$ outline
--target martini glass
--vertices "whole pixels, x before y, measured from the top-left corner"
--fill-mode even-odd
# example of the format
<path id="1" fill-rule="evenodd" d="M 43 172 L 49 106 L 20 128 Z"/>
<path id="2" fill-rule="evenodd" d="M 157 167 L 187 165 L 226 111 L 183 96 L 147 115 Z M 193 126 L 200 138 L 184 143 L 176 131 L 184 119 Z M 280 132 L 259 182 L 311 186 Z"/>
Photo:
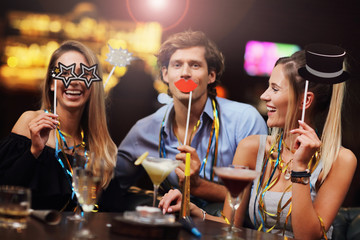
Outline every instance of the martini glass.
<path id="1" fill-rule="evenodd" d="M 153 206 L 154 208 L 156 202 L 158 190 L 159 186 L 165 179 L 181 162 L 182 161 L 164 158 L 148 157 L 143 160 L 142 165 L 148 174 L 150 178 L 152 181 L 154 187 Z"/>
<path id="2" fill-rule="evenodd" d="M 245 166 L 235 165 L 230 165 L 227 167 L 214 167 L 215 174 L 221 179 L 228 191 L 229 195 L 229 203 L 232 210 L 231 216 L 230 223 L 229 227 L 224 230 L 228 233 L 224 236 L 217 236 L 216 239 L 242 239 L 235 235 L 234 236 L 234 232 L 239 230 L 234 227 L 234 219 L 235 213 L 241 202 L 243 191 L 258 175 L 259 177 L 259 172 L 253 170 L 247 169 L 249 168 Z"/>

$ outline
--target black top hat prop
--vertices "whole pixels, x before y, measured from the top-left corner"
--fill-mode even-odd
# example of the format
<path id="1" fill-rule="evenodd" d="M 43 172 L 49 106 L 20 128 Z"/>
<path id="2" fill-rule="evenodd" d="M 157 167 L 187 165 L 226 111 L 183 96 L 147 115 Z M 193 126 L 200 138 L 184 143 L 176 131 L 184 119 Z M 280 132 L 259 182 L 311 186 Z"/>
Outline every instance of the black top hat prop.
<path id="1" fill-rule="evenodd" d="M 305 47 L 306 65 L 298 70 L 299 74 L 305 79 L 314 82 L 332 84 L 340 83 L 346 80 L 350 77 L 349 73 L 343 70 L 343 63 L 346 53 L 346 51 L 340 47 L 333 45 L 316 43 L 318 44 L 310 44 Z"/>
<path id="2" fill-rule="evenodd" d="M 304 99 L 303 104 L 302 115 L 301 120 L 304 121 L 305 115 L 305 105 L 307 96 L 308 84 L 309 81 L 320 83 L 329 84 L 334 84 L 342 82 L 346 80 L 350 77 L 349 73 L 343 70 L 343 63 L 346 53 L 346 51 L 340 47 L 334 45 L 317 43 L 315 44 L 310 44 L 305 47 L 305 51 L 306 65 L 298 70 L 299 75 L 303 77 L 306 81 L 305 84 Z"/>

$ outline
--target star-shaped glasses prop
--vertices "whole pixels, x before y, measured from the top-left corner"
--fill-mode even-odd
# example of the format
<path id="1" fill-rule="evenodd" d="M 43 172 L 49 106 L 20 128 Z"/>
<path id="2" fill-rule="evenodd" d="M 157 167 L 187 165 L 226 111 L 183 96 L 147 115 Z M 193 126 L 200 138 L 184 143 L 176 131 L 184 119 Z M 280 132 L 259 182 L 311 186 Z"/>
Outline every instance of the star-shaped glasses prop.
<path id="1" fill-rule="evenodd" d="M 55 69 L 52 75 L 53 78 L 58 80 L 62 80 L 65 87 L 68 88 L 68 87 L 73 80 L 79 80 L 84 81 L 86 86 L 88 89 L 90 88 L 92 83 L 96 81 L 102 81 L 102 79 L 96 74 L 98 65 L 96 64 L 90 67 L 88 67 L 80 62 L 81 73 L 78 76 L 75 72 L 75 70 L 76 64 L 74 63 L 68 66 L 65 65 L 60 62 L 59 63 L 59 68 Z"/>
<path id="2" fill-rule="evenodd" d="M 98 65 L 96 64 L 90 67 L 88 67 L 85 65 L 81 63 L 80 64 L 82 73 L 77 77 L 80 79 L 84 81 L 88 89 L 89 89 L 92 83 L 96 81 L 102 81 L 102 80 L 96 73 L 97 67 Z"/>
<path id="3" fill-rule="evenodd" d="M 59 63 L 59 68 L 55 69 L 55 76 L 53 73 L 53 78 L 60 80 L 62 80 L 66 88 L 70 85 L 71 80 L 76 79 L 77 77 L 75 71 L 75 63 L 68 66 L 65 65 L 60 62 Z"/>

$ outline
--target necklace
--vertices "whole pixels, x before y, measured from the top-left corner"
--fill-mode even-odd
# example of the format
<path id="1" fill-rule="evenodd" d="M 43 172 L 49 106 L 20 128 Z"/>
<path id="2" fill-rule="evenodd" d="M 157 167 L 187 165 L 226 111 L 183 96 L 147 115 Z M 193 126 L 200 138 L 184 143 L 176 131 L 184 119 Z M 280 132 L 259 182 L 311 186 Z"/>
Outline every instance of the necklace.
<path id="1" fill-rule="evenodd" d="M 278 136 L 274 144 L 270 148 L 268 156 L 265 153 L 263 164 L 261 168 L 261 173 L 260 178 L 257 184 L 256 191 L 255 202 L 253 211 L 255 228 L 259 231 L 270 232 L 280 223 L 280 215 L 289 205 L 282 231 L 285 235 L 285 229 L 291 214 L 292 204 L 292 196 L 283 205 L 282 203 L 285 193 L 290 191 L 292 187 L 292 184 L 285 188 L 282 194 L 278 203 L 276 213 L 272 213 L 266 210 L 266 206 L 264 200 L 265 194 L 279 181 L 281 173 L 286 172 L 284 176 L 286 180 L 288 170 L 289 174 L 291 172 L 289 166 L 292 162 L 293 158 L 286 163 L 282 160 L 281 156 L 281 152 L 283 144 L 283 133 L 278 135 Z M 308 163 L 308 167 L 311 173 L 315 170 L 320 160 L 320 155 L 317 151 Z M 270 175 L 268 179 L 264 178 L 268 163 L 270 166 Z M 275 224 L 269 227 L 266 219 L 271 218 L 276 220 Z M 277 156 L 276 160 L 271 157 L 276 150 L 277 152 Z M 256 213 L 259 215 L 260 221 L 257 220 Z M 274 148 L 278 145 L 277 149 Z M 257 204 L 257 199 L 259 199 Z"/>
<path id="2" fill-rule="evenodd" d="M 291 149 L 286 145 L 286 144 L 284 139 L 282 143 L 285 148 L 289 151 L 294 154 L 295 152 L 295 150 Z"/>
<path id="3" fill-rule="evenodd" d="M 204 168 L 204 176 L 205 180 L 206 178 L 205 168 L 211 151 L 213 157 L 211 158 L 213 159 L 211 168 L 210 173 L 210 180 L 213 181 L 214 175 L 213 167 L 217 164 L 218 141 L 220 123 L 218 114 L 217 105 L 215 99 L 212 99 L 213 115 L 213 121 L 210 134 L 209 141 L 207 149 L 206 156 L 203 158 L 202 163 L 200 169 L 200 173 Z M 160 157 L 166 158 L 166 151 L 164 138 L 165 130 L 165 121 L 170 105 L 169 106 L 166 111 L 162 121 L 159 133 L 159 144 L 158 148 L 159 156 Z M 194 128 L 193 132 L 190 137 L 189 140 L 192 138 L 192 135 L 196 130 L 200 124 L 200 120 L 199 120 Z M 211 147 L 213 144 L 215 145 L 212 152 Z"/>
<path id="4" fill-rule="evenodd" d="M 68 158 L 68 156 L 65 150 L 71 150 L 71 154 L 72 156 L 75 152 L 76 148 L 80 148 L 80 147 L 84 149 L 86 155 L 86 145 L 84 139 L 84 132 L 82 128 L 81 131 L 81 141 L 79 144 L 75 145 L 75 141 L 74 140 L 74 145 L 69 147 L 65 137 L 69 138 L 73 138 L 72 136 L 60 130 L 60 120 L 59 123 L 56 129 L 55 130 L 56 137 L 55 148 L 55 157 L 58 161 L 64 172 L 68 181 L 72 192 L 71 195 L 71 200 L 75 200 L 75 191 L 72 182 L 72 176 L 73 172 L 71 164 Z M 63 208 L 62 211 L 66 208 L 70 201 L 70 198 L 69 200 Z M 63 156 L 64 160 L 64 161 L 60 157 Z M 65 162 L 67 166 L 66 167 L 64 163 Z"/>
<path id="5" fill-rule="evenodd" d="M 73 172 L 72 167 L 68 158 L 67 154 L 64 149 L 71 150 L 71 154 L 69 155 L 73 155 L 76 149 L 77 148 L 82 147 L 85 151 L 85 155 L 86 153 L 86 144 L 84 140 L 84 132 L 82 128 L 81 131 L 81 140 L 79 144 L 75 146 L 75 142 L 74 140 L 74 145 L 69 147 L 65 137 L 72 138 L 74 138 L 72 136 L 60 130 L 60 120 L 59 123 L 56 128 L 55 131 L 55 157 L 63 170 L 67 180 L 68 180 L 72 192 L 71 195 L 71 199 L 69 199 L 65 205 L 61 210 L 61 211 L 65 210 L 68 205 L 70 202 L 70 200 L 75 200 L 75 192 L 74 188 L 72 184 L 72 176 Z M 63 156 L 64 160 L 64 161 L 60 158 L 61 154 Z M 46 110 L 43 110 L 47 113 L 52 111 Z M 65 166 L 64 162 L 65 162 L 67 166 Z"/>
<path id="6" fill-rule="evenodd" d="M 291 176 L 291 167 L 293 158 L 291 159 L 286 163 L 281 159 L 281 163 L 279 165 L 279 169 L 284 175 L 285 180 L 289 180 Z M 282 143 L 286 150 L 287 150 L 293 154 L 295 153 L 295 150 L 290 149 L 286 144 L 285 139 L 283 139 Z"/>
<path id="7" fill-rule="evenodd" d="M 285 162 L 281 159 L 281 161 L 278 166 L 279 171 L 284 174 L 284 176 L 285 180 L 289 180 L 291 176 L 291 169 L 290 165 L 292 164 L 292 160 L 294 159 L 290 159 L 287 163 Z"/>
<path id="8" fill-rule="evenodd" d="M 285 188 L 282 194 L 278 203 L 276 213 L 272 213 L 266 210 L 266 206 L 264 200 L 265 194 L 279 181 L 281 173 L 285 173 L 284 177 L 287 178 L 287 173 L 291 173 L 289 165 L 292 163 L 293 158 L 286 163 L 282 160 L 281 155 L 283 143 L 283 133 L 278 135 L 278 136 L 274 144 L 270 147 L 269 154 L 264 156 L 264 160 L 261 169 L 261 175 L 259 180 L 257 184 L 256 191 L 255 202 L 253 211 L 254 217 L 254 222 L 255 226 L 259 231 L 270 232 L 280 223 L 280 216 L 283 210 L 288 206 L 289 206 L 285 221 L 283 227 L 283 235 L 285 232 L 286 226 L 290 217 L 292 208 L 292 197 L 290 197 L 282 206 L 282 202 L 286 192 L 290 191 L 292 187 L 292 184 Z M 316 152 L 308 163 L 308 167 L 311 173 L 315 170 L 318 164 L 319 164 L 320 156 L 319 152 Z M 268 217 L 272 218 L 277 220 L 273 226 L 268 226 L 267 221 Z M 268 179 L 264 178 L 268 163 L 270 166 L 270 175 Z M 276 160 L 271 157 L 276 150 L 277 152 L 277 156 Z M 257 214 L 259 215 L 260 221 L 257 220 Z M 278 145 L 277 149 L 274 148 Z"/>
<path id="9" fill-rule="evenodd" d="M 257 194 L 255 200 L 255 204 L 259 198 L 257 207 L 254 203 L 254 219 L 255 227 L 260 231 L 269 232 L 274 229 L 280 220 L 280 215 L 283 210 L 291 203 L 291 197 L 282 207 L 281 203 L 284 196 L 286 192 L 290 190 L 292 185 L 288 186 L 284 191 L 282 195 L 278 204 L 278 208 L 276 213 L 271 213 L 266 210 L 266 206 L 264 200 L 265 195 L 269 189 L 277 183 L 279 179 L 281 171 L 276 171 L 278 169 L 278 165 L 280 164 L 283 135 L 281 132 L 277 138 L 275 143 L 271 147 L 267 159 L 263 161 L 262 173 L 258 182 L 257 187 Z M 271 165 L 271 172 L 269 177 L 266 181 L 264 178 L 268 163 L 272 164 Z M 267 217 L 276 218 L 276 223 L 272 226 L 267 226 Z M 276 144 L 278 146 L 277 151 L 277 156 L 276 160 L 271 158 L 276 150 L 275 148 Z M 291 212 L 291 208 L 290 206 L 285 222 L 284 229 L 285 233 L 285 226 L 287 222 Z M 260 223 L 256 219 L 256 213 L 257 211 L 260 218 Z M 277 175 L 274 174 L 277 172 Z"/>
<path id="10" fill-rule="evenodd" d="M 191 133 L 189 138 L 188 145 L 192 144 L 191 143 L 192 137 L 194 133 L 195 133 L 201 122 L 200 119 L 197 121 L 197 123 L 194 127 L 192 132 Z M 175 124 L 174 128 L 173 132 L 174 130 L 174 135 L 175 135 L 178 141 L 179 145 L 182 145 L 182 143 L 179 138 L 175 132 L 175 130 L 176 122 Z"/>

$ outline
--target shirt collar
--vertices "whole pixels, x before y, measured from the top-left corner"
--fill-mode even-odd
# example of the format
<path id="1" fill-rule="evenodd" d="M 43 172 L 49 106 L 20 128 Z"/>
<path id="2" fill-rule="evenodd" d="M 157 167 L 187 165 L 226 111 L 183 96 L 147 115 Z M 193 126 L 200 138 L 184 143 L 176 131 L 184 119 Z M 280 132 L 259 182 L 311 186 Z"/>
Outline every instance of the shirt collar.
<path id="1" fill-rule="evenodd" d="M 173 102 L 167 106 L 168 110 L 164 119 L 165 127 L 164 131 L 166 135 L 167 137 L 168 135 L 171 130 L 171 121 L 169 121 L 169 119 L 173 119 L 174 114 L 174 109 Z M 208 96 L 202 115 L 201 113 L 200 119 L 203 119 L 205 113 L 212 121 L 214 120 L 212 102 L 211 100 Z"/>
<path id="2" fill-rule="evenodd" d="M 204 114 L 208 114 L 207 115 L 213 122 L 214 118 L 212 103 L 212 101 L 208 96 L 206 103 L 203 113 L 202 113 L 201 118 L 203 117 L 202 115 Z"/>
<path id="3" fill-rule="evenodd" d="M 173 102 L 172 102 L 168 104 L 167 109 L 165 114 L 166 114 L 165 118 L 164 119 L 164 132 L 167 137 L 168 135 L 171 130 L 171 121 L 168 120 L 171 119 L 172 119 L 174 114 L 174 107 Z"/>

